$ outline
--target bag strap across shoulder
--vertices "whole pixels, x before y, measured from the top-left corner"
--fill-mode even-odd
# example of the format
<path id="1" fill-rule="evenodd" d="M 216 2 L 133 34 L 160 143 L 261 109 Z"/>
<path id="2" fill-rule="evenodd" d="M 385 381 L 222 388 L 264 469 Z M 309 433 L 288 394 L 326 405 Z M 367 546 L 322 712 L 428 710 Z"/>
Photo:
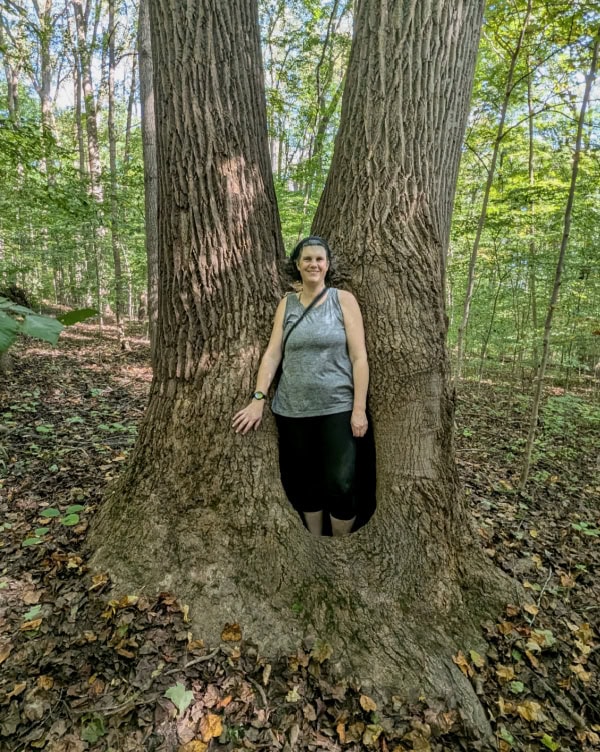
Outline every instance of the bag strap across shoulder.
<path id="1" fill-rule="evenodd" d="M 314 306 L 316 305 L 318 301 L 322 299 L 327 292 L 329 288 L 325 287 L 311 302 L 304 310 L 298 319 L 294 322 L 285 336 L 282 346 L 282 357 L 284 353 L 287 341 L 288 341 L 289 337 L 293 331 Z"/>

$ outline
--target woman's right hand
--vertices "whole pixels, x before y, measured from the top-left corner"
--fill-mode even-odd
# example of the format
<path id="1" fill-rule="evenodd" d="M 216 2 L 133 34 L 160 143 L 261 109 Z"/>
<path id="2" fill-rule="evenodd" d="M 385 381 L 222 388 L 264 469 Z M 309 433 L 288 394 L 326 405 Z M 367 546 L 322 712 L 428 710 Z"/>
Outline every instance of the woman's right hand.
<path id="1" fill-rule="evenodd" d="M 232 425 L 235 432 L 245 434 L 252 429 L 257 430 L 262 420 L 265 399 L 257 400 L 253 399 L 247 406 L 234 415 Z"/>

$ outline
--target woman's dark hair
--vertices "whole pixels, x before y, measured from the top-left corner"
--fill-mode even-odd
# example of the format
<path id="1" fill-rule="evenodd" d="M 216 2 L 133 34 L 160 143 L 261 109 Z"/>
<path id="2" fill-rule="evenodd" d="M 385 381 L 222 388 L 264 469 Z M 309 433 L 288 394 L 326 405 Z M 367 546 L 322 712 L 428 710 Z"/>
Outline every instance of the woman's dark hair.
<path id="1" fill-rule="evenodd" d="M 294 280 L 300 280 L 301 276 L 296 265 L 300 258 L 303 248 L 309 246 L 319 246 L 324 248 L 326 253 L 327 259 L 329 266 L 325 279 L 326 283 L 330 281 L 332 266 L 331 250 L 327 242 L 322 238 L 318 236 L 308 236 L 298 242 L 294 248 L 290 257 L 290 272 Z"/>

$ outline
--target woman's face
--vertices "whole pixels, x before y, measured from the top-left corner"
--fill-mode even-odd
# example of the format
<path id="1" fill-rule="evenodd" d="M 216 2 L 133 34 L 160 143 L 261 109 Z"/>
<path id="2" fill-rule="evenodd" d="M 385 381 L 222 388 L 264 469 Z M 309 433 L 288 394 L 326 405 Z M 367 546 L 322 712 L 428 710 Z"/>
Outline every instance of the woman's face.
<path id="1" fill-rule="evenodd" d="M 326 275 L 329 268 L 329 263 L 326 249 L 319 245 L 309 245 L 302 248 L 297 265 L 303 283 L 309 283 L 313 285 L 324 284 Z"/>

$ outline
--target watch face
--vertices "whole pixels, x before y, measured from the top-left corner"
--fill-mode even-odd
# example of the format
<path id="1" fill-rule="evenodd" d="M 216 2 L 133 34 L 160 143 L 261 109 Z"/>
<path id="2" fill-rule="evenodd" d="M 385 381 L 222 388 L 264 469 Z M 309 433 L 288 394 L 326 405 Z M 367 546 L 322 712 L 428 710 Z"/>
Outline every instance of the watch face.
<path id="1" fill-rule="evenodd" d="M 253 395 L 253 398 L 257 400 L 261 400 L 265 398 L 265 394 L 259 391 L 255 391 Z"/>

